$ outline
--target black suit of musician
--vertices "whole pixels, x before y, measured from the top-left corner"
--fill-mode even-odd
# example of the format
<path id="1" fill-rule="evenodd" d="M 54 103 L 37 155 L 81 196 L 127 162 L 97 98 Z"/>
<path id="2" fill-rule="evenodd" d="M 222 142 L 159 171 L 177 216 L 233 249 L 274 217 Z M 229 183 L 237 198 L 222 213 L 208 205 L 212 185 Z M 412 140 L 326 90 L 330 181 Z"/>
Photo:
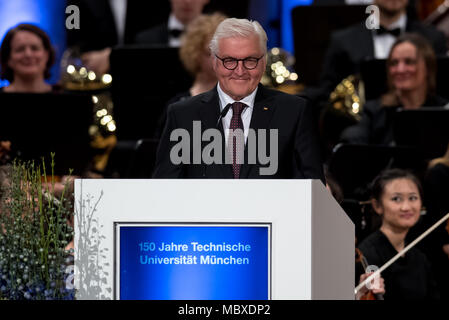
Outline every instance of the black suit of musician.
<path id="1" fill-rule="evenodd" d="M 80 11 L 80 29 L 73 29 L 67 30 L 67 43 L 69 47 L 76 46 L 80 46 L 81 52 L 85 52 L 103 49 L 107 47 L 113 47 L 118 44 L 131 44 L 135 42 L 136 34 L 156 25 L 165 20 L 170 10 L 169 4 L 163 1 L 156 6 L 151 1 L 136 1 L 130 0 L 126 1 L 126 12 L 125 25 L 123 37 L 123 43 L 120 42 L 116 23 L 110 0 L 68 0 L 66 5 L 77 5 Z"/>
<path id="2" fill-rule="evenodd" d="M 375 29 L 371 30 L 367 28 L 365 21 L 342 30 L 335 31 L 331 36 L 330 43 L 326 55 L 323 68 L 323 72 L 321 76 L 321 86 L 326 98 L 339 82 L 349 75 L 359 73 L 361 64 L 365 60 L 377 59 L 380 54 L 376 55 L 376 37 L 383 34 Z M 437 55 L 446 55 L 447 49 L 445 36 L 442 32 L 437 30 L 432 26 L 425 25 L 420 22 L 415 20 L 407 14 L 407 0 L 377 0 L 373 2 L 380 8 L 380 26 L 386 29 L 395 28 L 398 32 L 417 33 L 426 38 L 432 45 Z M 387 47 L 392 45 L 392 40 Z M 384 51 L 388 53 L 389 49 Z"/>
<path id="3" fill-rule="evenodd" d="M 243 19 L 231 19 L 224 20 L 218 27 L 210 44 L 213 67 L 218 79 L 218 85 L 211 91 L 171 105 L 169 109 L 166 123 L 157 154 L 156 167 L 153 177 L 158 178 L 289 178 L 324 179 L 318 143 L 313 124 L 304 100 L 298 97 L 268 89 L 258 84 L 266 68 L 266 35 L 260 24 Z M 193 121 L 201 121 L 201 133 L 208 129 L 220 129 L 223 143 L 226 139 L 223 133 L 232 125 L 234 110 L 230 109 L 226 112 L 226 106 L 235 102 L 242 102 L 246 106 L 240 116 L 246 134 L 249 129 L 267 129 L 266 136 L 270 136 L 269 129 L 278 129 L 277 170 L 273 174 L 267 175 L 261 174 L 260 168 L 266 166 L 258 157 L 256 163 L 248 163 L 248 138 L 245 147 L 245 160 L 237 177 L 232 164 L 216 164 L 192 163 L 177 165 L 170 160 L 170 151 L 179 141 L 170 141 L 170 136 L 174 129 L 185 129 L 193 138 Z M 267 151 L 274 141 L 268 140 Z M 210 142 L 202 142 L 202 148 Z M 190 154 L 191 159 L 196 155 Z M 223 144 L 225 150 L 227 143 Z"/>
<path id="4" fill-rule="evenodd" d="M 173 47 L 180 47 L 180 36 L 190 22 L 191 22 L 201 14 L 205 5 L 210 2 L 207 0 L 192 0 L 190 1 L 170 0 L 171 11 L 167 21 L 161 24 L 146 30 L 142 31 L 136 35 L 135 42 L 139 44 L 156 45 L 163 45 Z"/>

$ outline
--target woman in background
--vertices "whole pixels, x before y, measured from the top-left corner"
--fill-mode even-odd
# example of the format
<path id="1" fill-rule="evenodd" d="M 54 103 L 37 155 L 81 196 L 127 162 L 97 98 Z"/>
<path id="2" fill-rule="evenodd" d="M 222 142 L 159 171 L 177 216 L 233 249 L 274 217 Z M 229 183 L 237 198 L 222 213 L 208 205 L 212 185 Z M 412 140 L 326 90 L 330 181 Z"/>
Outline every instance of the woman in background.
<path id="1" fill-rule="evenodd" d="M 181 40 L 180 54 L 180 58 L 185 68 L 193 77 L 193 83 L 189 90 L 180 93 L 168 101 L 167 106 L 164 110 L 156 130 L 156 136 L 160 136 L 164 127 L 167 114 L 167 107 L 171 104 L 188 98 L 210 90 L 218 83 L 212 65 L 212 59 L 209 47 L 209 43 L 213 36 L 218 25 L 228 17 L 220 13 L 215 13 L 210 15 L 201 15 L 189 24 L 185 33 Z"/>
<path id="2" fill-rule="evenodd" d="M 4 92 L 27 93 L 43 93 L 55 91 L 58 87 L 49 84 L 44 80 L 50 78 L 50 69 L 55 60 L 55 54 L 48 36 L 43 30 L 36 26 L 31 24 L 19 24 L 7 32 L 2 42 L 0 50 L 1 74 L 1 78 L 9 81 L 9 86 L 0 89 Z"/>
<path id="3" fill-rule="evenodd" d="M 186 70 L 190 72 L 194 78 L 194 82 L 188 92 L 191 97 L 210 90 L 216 85 L 217 81 L 215 74 L 212 67 L 212 61 L 209 46 L 210 41 L 218 25 L 227 18 L 227 17 L 219 13 L 215 13 L 210 15 L 201 15 L 188 25 L 185 36 L 181 39 L 180 56 L 181 60 Z"/>
<path id="4" fill-rule="evenodd" d="M 393 142 L 393 122 L 394 114 L 398 108 L 411 109 L 417 109 L 423 106 L 437 107 L 446 105 L 447 101 L 435 94 L 436 88 L 436 58 L 432 47 L 425 38 L 417 34 L 410 34 L 401 35 L 393 45 L 387 60 L 387 74 L 389 91 L 379 99 L 369 101 L 365 104 L 360 122 L 345 129 L 341 136 L 341 142 L 388 145 Z"/>
<path id="5" fill-rule="evenodd" d="M 373 180 L 371 204 L 374 210 L 381 218 L 381 227 L 362 241 L 359 248 L 370 265 L 375 265 L 380 268 L 406 246 L 406 237 L 408 232 L 419 220 L 422 207 L 422 189 L 418 178 L 411 173 L 401 169 L 391 169 L 383 172 Z M 417 248 L 413 247 L 380 274 L 384 278 L 385 290 L 385 300 L 400 299 L 439 299 L 439 294 L 431 272 L 431 267 L 425 255 Z"/>

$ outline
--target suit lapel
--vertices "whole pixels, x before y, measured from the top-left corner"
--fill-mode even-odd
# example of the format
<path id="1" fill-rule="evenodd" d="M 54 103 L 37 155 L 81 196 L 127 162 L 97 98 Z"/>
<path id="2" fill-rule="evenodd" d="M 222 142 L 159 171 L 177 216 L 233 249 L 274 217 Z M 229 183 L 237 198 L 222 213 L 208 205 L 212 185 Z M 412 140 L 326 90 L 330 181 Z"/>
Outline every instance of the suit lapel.
<path id="1" fill-rule="evenodd" d="M 217 129 L 217 122 L 220 116 L 220 107 L 217 89 L 215 88 L 210 91 L 203 97 L 202 102 L 203 104 L 200 111 L 201 122 L 202 128 L 202 132 L 210 128 Z M 224 178 L 233 178 L 232 165 L 225 164 L 223 165 L 216 165 L 208 166 L 208 170 L 218 170 L 218 175 Z M 222 139 L 222 158 L 223 164 L 226 150 L 226 146 L 224 136 L 224 132 L 222 122 L 221 120 L 218 125 L 218 129 L 220 130 Z M 202 143 L 202 150 L 204 147 L 208 143 Z"/>
<path id="2" fill-rule="evenodd" d="M 257 140 L 257 135 L 259 129 L 269 130 L 271 120 L 276 106 L 268 90 L 261 85 L 259 85 L 256 97 L 252 115 L 250 123 L 250 129 L 253 129 L 256 135 L 256 142 Z M 248 163 L 248 149 L 249 137 L 245 147 L 245 161 L 241 169 L 240 178 L 248 178 L 252 170 L 256 169 L 259 166 L 257 165 Z M 266 132 L 267 140 L 269 137 L 269 132 Z M 256 163 L 258 164 L 258 160 L 256 158 Z"/>
<path id="3" fill-rule="evenodd" d="M 202 124 L 202 129 L 205 130 L 211 128 L 215 128 L 220 112 L 219 109 L 219 105 L 218 94 L 215 88 L 205 94 L 201 101 L 202 101 L 202 105 L 200 111 L 200 116 Z"/>

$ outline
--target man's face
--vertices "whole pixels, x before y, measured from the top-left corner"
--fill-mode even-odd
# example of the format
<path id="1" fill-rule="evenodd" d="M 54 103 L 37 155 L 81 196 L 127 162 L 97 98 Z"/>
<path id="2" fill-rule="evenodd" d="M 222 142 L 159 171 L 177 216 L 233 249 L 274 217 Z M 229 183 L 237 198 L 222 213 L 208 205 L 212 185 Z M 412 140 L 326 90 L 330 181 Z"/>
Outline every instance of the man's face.
<path id="1" fill-rule="evenodd" d="M 265 52 L 261 48 L 258 36 L 254 35 L 248 38 L 240 37 L 223 38 L 219 42 L 217 56 L 223 59 L 228 58 L 242 59 L 249 58 L 261 58 L 254 69 L 250 70 L 243 65 L 243 61 L 239 61 L 235 70 L 229 70 L 225 68 L 222 61 L 218 58 L 214 58 L 213 67 L 222 90 L 232 98 L 238 101 L 251 94 L 257 87 L 261 79 L 266 67 L 266 60 L 264 56 Z"/>
<path id="2" fill-rule="evenodd" d="M 210 0 L 170 0 L 171 4 L 171 9 L 176 18 L 184 24 L 188 24 L 202 13 L 204 7 Z"/>
<path id="3" fill-rule="evenodd" d="M 375 0 L 375 4 L 379 7 L 380 11 L 388 15 L 395 15 L 401 12 L 405 12 L 406 8 L 408 4 L 408 0 Z"/>

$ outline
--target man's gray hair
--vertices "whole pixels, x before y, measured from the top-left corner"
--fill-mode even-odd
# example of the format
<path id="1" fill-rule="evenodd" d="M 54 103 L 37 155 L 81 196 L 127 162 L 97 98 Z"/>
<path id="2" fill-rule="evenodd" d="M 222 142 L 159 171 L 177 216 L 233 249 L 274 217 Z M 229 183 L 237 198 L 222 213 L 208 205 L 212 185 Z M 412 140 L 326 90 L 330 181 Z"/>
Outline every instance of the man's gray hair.
<path id="1" fill-rule="evenodd" d="M 215 55 L 218 54 L 219 48 L 219 41 L 224 38 L 242 37 L 246 38 L 250 37 L 254 35 L 258 36 L 259 41 L 261 50 L 265 53 L 267 52 L 267 37 L 266 33 L 260 24 L 256 21 L 251 21 L 246 19 L 228 18 L 221 22 L 218 26 L 212 38 L 209 46 L 211 53 Z"/>

